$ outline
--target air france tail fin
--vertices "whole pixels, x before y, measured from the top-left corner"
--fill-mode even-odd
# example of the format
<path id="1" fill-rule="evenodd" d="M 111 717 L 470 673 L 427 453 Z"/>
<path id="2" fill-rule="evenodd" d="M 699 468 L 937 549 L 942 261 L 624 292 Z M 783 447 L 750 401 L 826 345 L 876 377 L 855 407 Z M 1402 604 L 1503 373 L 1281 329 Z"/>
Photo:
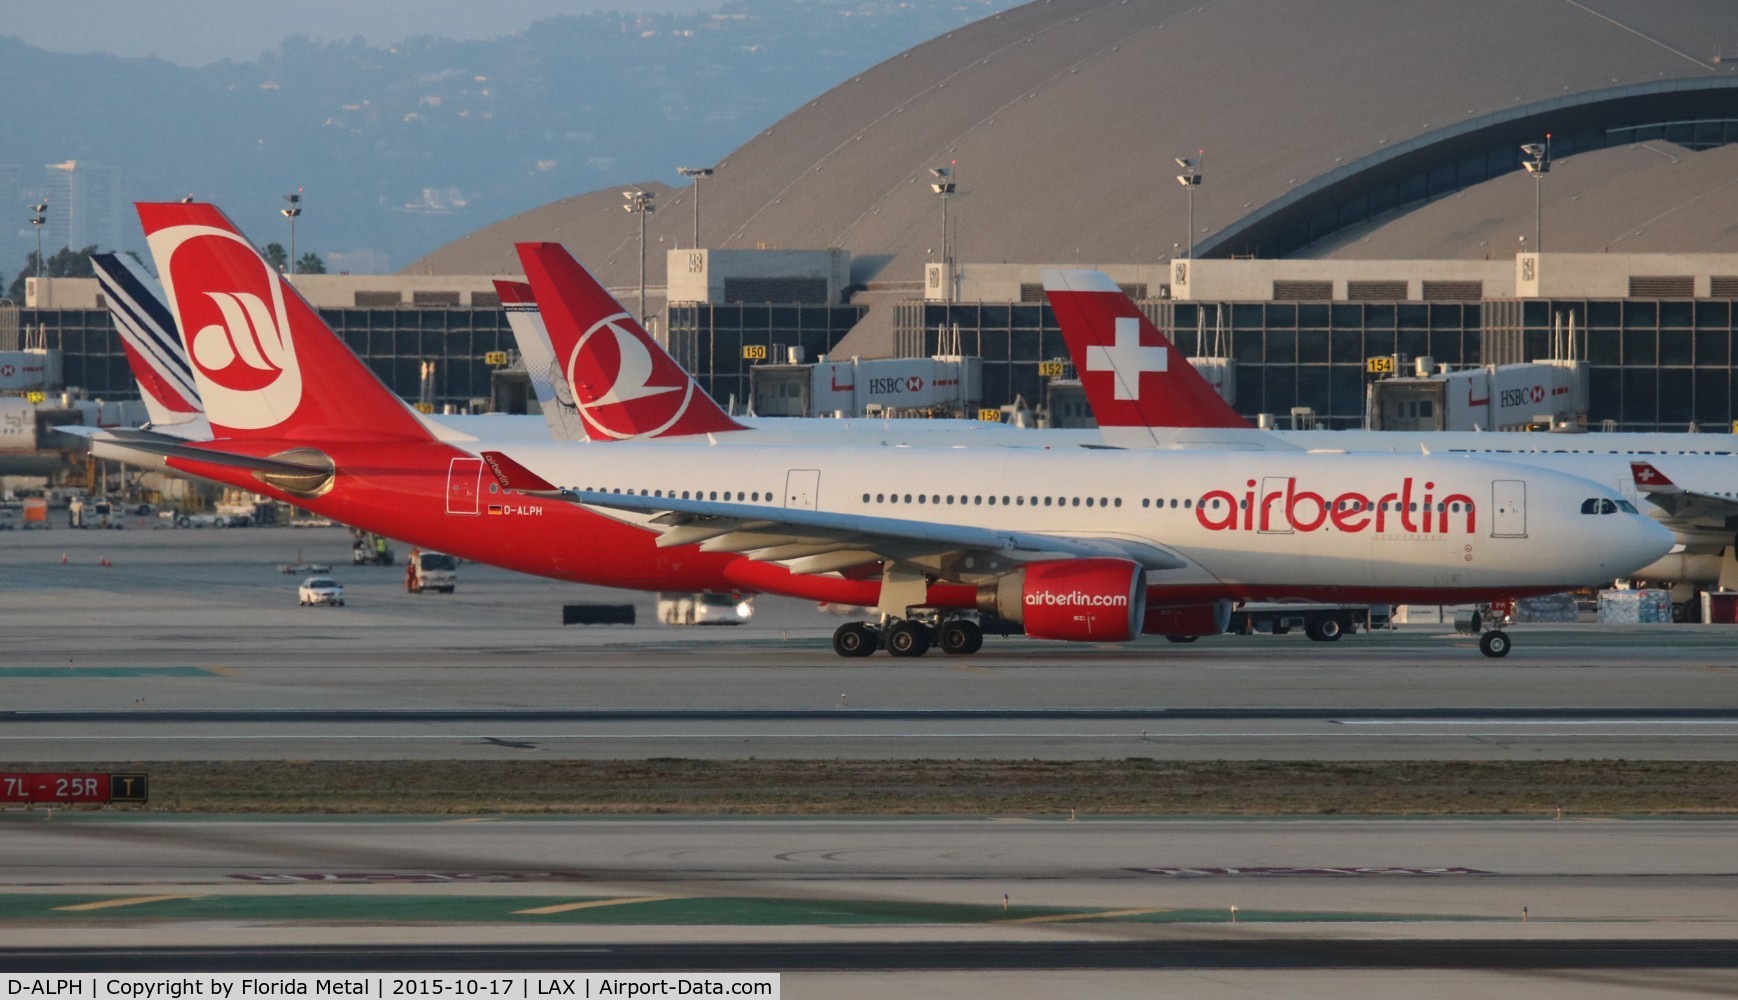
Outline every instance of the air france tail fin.
<path id="1" fill-rule="evenodd" d="M 216 436 L 316 444 L 322 441 L 423 441 L 431 437 L 416 415 L 349 350 L 283 276 L 276 273 L 221 211 L 207 203 L 139 203 L 137 207 L 166 295 L 169 310 L 182 334 L 199 395 Z"/>
<path id="2" fill-rule="evenodd" d="M 92 264 L 133 375 L 137 381 L 152 425 L 160 427 L 201 422 L 203 414 L 193 373 L 173 318 L 162 301 L 161 286 L 132 259 L 113 253 L 93 254 Z"/>
<path id="3" fill-rule="evenodd" d="M 557 361 L 538 306 L 527 283 L 495 279 L 494 284 L 507 317 L 510 329 L 540 408 L 545 417 L 553 441 L 584 441 L 588 438 L 574 402 L 573 395 L 561 366 Z"/>
<path id="4" fill-rule="evenodd" d="M 556 243 L 516 244 L 551 342 L 588 436 L 595 441 L 696 435 L 745 429 L 728 416 L 642 327 L 566 250 Z"/>
<path id="5" fill-rule="evenodd" d="M 1040 275 L 1091 408 L 1101 427 L 1246 429 L 1251 426 L 1216 391 L 1113 281 L 1099 270 L 1044 270 Z"/>

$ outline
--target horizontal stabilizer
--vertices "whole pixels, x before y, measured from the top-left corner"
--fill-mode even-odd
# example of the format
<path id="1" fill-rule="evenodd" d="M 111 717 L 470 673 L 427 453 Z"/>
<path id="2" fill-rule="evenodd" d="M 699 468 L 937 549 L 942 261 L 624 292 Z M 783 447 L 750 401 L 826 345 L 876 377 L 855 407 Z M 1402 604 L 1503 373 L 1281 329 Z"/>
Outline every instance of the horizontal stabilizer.
<path id="1" fill-rule="evenodd" d="M 329 464 L 296 461 L 278 457 L 264 457 L 216 450 L 208 444 L 191 443 L 183 439 L 150 431 L 123 429 L 110 429 L 93 436 L 93 440 L 106 439 L 144 453 L 170 458 L 178 458 L 249 470 L 261 473 L 292 476 L 328 475 L 332 472 Z"/>

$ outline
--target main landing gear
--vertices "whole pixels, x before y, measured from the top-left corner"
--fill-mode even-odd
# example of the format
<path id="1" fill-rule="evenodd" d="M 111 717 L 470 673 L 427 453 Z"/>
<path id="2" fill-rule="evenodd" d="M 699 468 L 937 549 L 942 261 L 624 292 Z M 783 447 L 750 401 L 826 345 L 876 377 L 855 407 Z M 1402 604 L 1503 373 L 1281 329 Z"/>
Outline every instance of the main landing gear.
<path id="1" fill-rule="evenodd" d="M 880 628 L 865 622 L 852 622 L 842 625 L 834 632 L 833 645 L 836 653 L 842 657 L 853 658 L 870 656 L 883 645 L 893 657 L 915 657 L 925 655 L 933 645 L 950 655 L 969 655 L 979 651 L 983 643 L 983 631 L 976 622 L 965 618 L 951 618 L 929 622 L 915 618 L 888 619 Z"/>

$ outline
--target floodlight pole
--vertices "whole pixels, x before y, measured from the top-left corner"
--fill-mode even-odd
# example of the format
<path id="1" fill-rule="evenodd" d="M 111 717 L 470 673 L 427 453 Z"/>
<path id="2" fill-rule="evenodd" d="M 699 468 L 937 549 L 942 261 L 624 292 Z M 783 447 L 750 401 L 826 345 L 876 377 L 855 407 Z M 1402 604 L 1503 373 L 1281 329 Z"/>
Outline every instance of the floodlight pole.
<path id="1" fill-rule="evenodd" d="M 621 193 L 628 202 L 623 207 L 626 211 L 637 214 L 639 218 L 639 321 L 643 328 L 647 321 L 646 302 L 646 217 L 655 210 L 655 193 L 635 189 Z"/>
<path id="2" fill-rule="evenodd" d="M 678 167 L 678 173 L 682 176 L 692 178 L 694 182 L 693 235 L 693 245 L 696 250 L 700 247 L 700 180 L 711 177 L 715 172 L 714 168 L 684 167 Z"/>
<path id="3" fill-rule="evenodd" d="M 1532 159 L 1523 160 L 1523 167 L 1535 177 L 1535 240 L 1534 253 L 1541 253 L 1543 249 L 1542 236 L 1542 179 L 1544 174 L 1549 172 L 1551 165 L 1551 156 L 1550 152 L 1551 134 L 1547 132 L 1544 143 L 1530 143 L 1521 145 L 1520 149 Z"/>
<path id="4" fill-rule="evenodd" d="M 46 222 L 47 201 L 33 205 L 33 214 L 30 221 L 35 231 L 36 241 L 36 254 L 37 276 L 39 283 L 43 276 L 42 235 L 42 230 Z"/>
<path id="5" fill-rule="evenodd" d="M 280 210 L 281 214 L 289 220 L 290 234 L 290 241 L 288 259 L 288 269 L 291 277 L 297 274 L 296 242 L 296 221 L 302 211 L 301 204 L 301 188 L 294 193 L 282 196 L 289 206 Z"/>
<path id="6" fill-rule="evenodd" d="M 941 256 L 946 284 L 944 295 L 944 302 L 948 309 L 951 323 L 951 306 L 954 295 L 954 276 L 949 238 L 948 201 L 950 196 L 956 189 L 956 183 L 953 177 L 953 164 L 947 166 L 930 168 L 930 172 L 936 180 L 931 185 L 932 191 L 939 196 L 941 204 L 942 230 Z"/>
<path id="7" fill-rule="evenodd" d="M 1193 202 L 1195 190 L 1201 183 L 1202 177 L 1198 158 L 1180 157 L 1173 161 L 1184 171 L 1175 178 L 1187 191 L 1187 211 L 1188 239 L 1183 246 L 1187 258 L 1192 260 L 1195 238 L 1195 230 L 1193 218 Z"/>

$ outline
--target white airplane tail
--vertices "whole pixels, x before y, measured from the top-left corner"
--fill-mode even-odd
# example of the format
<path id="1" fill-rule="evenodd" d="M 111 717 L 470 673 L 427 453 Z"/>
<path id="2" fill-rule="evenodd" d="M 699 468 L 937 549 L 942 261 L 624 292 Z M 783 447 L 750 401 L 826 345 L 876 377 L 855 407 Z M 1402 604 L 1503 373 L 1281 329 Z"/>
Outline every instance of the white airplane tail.
<path id="1" fill-rule="evenodd" d="M 559 441 L 584 441 L 589 439 L 561 364 L 557 359 L 530 284 L 497 279 L 494 283 L 535 396 L 548 425 L 552 439 Z"/>

